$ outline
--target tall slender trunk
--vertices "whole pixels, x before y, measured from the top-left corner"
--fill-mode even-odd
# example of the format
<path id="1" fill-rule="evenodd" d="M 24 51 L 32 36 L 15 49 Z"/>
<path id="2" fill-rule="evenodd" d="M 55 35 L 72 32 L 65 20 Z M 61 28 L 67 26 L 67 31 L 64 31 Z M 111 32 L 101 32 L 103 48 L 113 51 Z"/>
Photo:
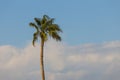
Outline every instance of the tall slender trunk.
<path id="1" fill-rule="evenodd" d="M 41 72 L 41 76 L 42 80 L 45 80 L 45 76 L 44 67 L 44 61 L 43 57 L 44 53 L 43 55 L 44 51 L 44 40 L 41 39 L 41 43 L 40 50 L 41 50 L 40 55 L 40 67 L 41 71 L 39 72 Z"/>

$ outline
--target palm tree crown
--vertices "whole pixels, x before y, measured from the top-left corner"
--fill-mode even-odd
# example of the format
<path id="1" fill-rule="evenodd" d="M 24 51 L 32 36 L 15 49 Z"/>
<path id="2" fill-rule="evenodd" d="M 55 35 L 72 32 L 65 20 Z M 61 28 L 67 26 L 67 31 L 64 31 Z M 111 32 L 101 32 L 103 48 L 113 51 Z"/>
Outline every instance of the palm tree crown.
<path id="1" fill-rule="evenodd" d="M 38 38 L 39 36 L 43 42 L 47 41 L 48 40 L 48 36 L 49 36 L 56 40 L 57 41 L 61 41 L 61 37 L 59 36 L 59 32 L 63 32 L 62 31 L 58 25 L 56 24 L 54 24 L 54 18 L 49 18 L 46 14 L 45 16 L 44 14 L 42 19 L 38 18 L 34 18 L 35 22 L 34 23 L 32 22 L 28 24 L 36 29 L 36 31 L 33 35 L 33 42 L 32 40 L 33 47 L 35 42 Z"/>

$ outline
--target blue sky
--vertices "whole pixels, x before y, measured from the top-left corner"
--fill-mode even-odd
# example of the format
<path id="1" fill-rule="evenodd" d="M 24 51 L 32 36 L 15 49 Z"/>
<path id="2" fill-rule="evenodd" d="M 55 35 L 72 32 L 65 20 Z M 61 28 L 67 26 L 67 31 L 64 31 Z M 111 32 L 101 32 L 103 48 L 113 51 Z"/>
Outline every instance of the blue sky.
<path id="1" fill-rule="evenodd" d="M 58 43 L 50 39 L 45 46 L 45 55 L 44 53 L 45 61 L 45 65 L 46 79 L 53 80 L 110 80 L 120 80 L 120 36 L 119 38 L 120 30 L 120 0 L 0 0 L 0 80 L 40 80 L 39 55 L 39 45 L 40 44 L 36 43 L 36 48 L 33 47 L 31 43 L 33 35 L 34 29 L 29 27 L 29 23 L 34 21 L 34 17 L 41 17 L 45 14 L 49 15 L 52 18 L 56 18 L 55 23 L 59 24 L 63 31 L 61 35 L 63 40 L 62 42 Z"/>
<path id="2" fill-rule="evenodd" d="M 34 0 L 36 1 L 28 0 L 19 0 L 21 1 L 15 0 L 10 0 L 12 1 L 5 0 L 1 0 L 0 3 L 0 34 L 1 38 L 0 41 L 0 45 L 6 45 L 8 44 L 16 46 L 24 46 L 28 41 L 32 40 L 32 34 L 34 31 L 34 29 L 30 28 L 29 27 L 29 22 L 32 22 L 34 17 L 42 17 L 43 14 L 46 14 L 50 16 L 51 17 L 56 19 L 55 23 L 59 24 L 63 30 L 64 32 L 62 35 L 63 41 L 71 45 L 74 45 L 86 43 L 98 43 L 105 42 L 109 41 L 120 40 L 119 33 L 120 35 L 120 22 L 119 24 L 120 18 L 120 4 L 119 6 L 120 1 L 118 0 L 72 0 L 68 1 L 60 0 L 59 1 L 53 0 L 48 1 L 42 0 Z"/>

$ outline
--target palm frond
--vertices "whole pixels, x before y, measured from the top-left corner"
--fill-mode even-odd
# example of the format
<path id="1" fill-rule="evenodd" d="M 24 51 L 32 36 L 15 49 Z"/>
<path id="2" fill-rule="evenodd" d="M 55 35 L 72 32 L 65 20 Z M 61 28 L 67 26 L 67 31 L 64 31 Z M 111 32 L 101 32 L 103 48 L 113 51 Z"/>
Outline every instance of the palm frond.
<path id="1" fill-rule="evenodd" d="M 51 18 L 47 15 L 44 15 L 42 16 L 49 20 Z"/>
<path id="2" fill-rule="evenodd" d="M 41 19 L 39 18 L 34 18 L 34 19 L 37 24 L 37 25 L 41 26 Z"/>
<path id="3" fill-rule="evenodd" d="M 56 31 L 50 31 L 49 33 L 49 37 L 50 36 L 57 41 L 61 41 L 61 38 Z"/>
<path id="4" fill-rule="evenodd" d="M 38 31 L 34 33 L 33 36 L 33 40 L 32 43 L 34 47 L 35 45 L 35 41 L 39 40 L 38 39 L 39 32 Z"/>
<path id="5" fill-rule="evenodd" d="M 45 23 L 48 25 L 52 25 L 54 22 L 54 18 L 50 19 Z"/>
<path id="6" fill-rule="evenodd" d="M 44 15 L 41 21 L 41 25 L 46 23 L 47 21 L 46 15 L 45 17 Z"/>
<path id="7" fill-rule="evenodd" d="M 36 24 L 31 22 L 32 23 L 29 23 L 30 26 L 36 28 L 37 32 L 39 30 Z"/>
<path id="8" fill-rule="evenodd" d="M 48 30 L 49 31 L 53 31 L 62 32 L 62 31 L 58 25 L 57 24 L 53 24 L 51 25 L 47 28 Z"/>

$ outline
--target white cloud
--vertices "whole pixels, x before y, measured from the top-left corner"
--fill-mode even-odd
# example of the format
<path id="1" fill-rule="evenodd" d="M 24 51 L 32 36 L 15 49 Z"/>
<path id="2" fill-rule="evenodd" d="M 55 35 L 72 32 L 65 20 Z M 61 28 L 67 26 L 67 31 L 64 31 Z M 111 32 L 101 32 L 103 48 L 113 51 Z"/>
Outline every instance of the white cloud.
<path id="1" fill-rule="evenodd" d="M 120 74 L 120 68 L 119 70 L 120 64 L 120 41 L 107 42 L 102 44 L 86 44 L 77 46 L 73 46 L 67 45 L 63 43 L 58 43 L 51 40 L 52 41 L 48 41 L 45 46 L 45 55 L 44 53 L 45 60 L 45 64 L 46 78 L 52 80 L 62 80 L 60 79 L 67 80 L 78 80 L 82 79 L 87 80 L 111 80 L 119 80 L 120 78 L 120 76 L 117 74 Z M 34 80 L 34 79 L 38 80 L 40 79 L 39 62 L 39 45 L 37 44 L 35 48 L 30 44 L 23 48 L 17 48 L 13 46 L 8 45 L 4 46 L 0 46 L 0 80 L 24 80 Z"/>

